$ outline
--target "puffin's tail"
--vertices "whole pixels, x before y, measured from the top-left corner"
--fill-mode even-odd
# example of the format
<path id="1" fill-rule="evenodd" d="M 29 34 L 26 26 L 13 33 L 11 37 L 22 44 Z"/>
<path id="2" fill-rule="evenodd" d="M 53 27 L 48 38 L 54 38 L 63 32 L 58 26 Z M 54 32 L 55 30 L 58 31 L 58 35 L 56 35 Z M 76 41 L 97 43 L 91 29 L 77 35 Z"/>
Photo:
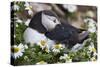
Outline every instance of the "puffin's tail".
<path id="1" fill-rule="evenodd" d="M 89 32 L 87 31 L 83 31 L 83 32 L 79 34 L 79 43 L 81 43 L 86 39 L 89 37 Z"/>

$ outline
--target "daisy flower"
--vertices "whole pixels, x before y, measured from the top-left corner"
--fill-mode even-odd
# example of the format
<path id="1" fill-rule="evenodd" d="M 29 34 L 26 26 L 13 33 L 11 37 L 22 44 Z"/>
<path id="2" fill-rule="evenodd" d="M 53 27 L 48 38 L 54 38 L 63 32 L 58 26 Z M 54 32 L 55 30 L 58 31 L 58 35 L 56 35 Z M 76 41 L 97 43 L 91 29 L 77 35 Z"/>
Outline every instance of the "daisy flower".
<path id="1" fill-rule="evenodd" d="M 60 53 L 60 50 L 58 49 L 53 49 L 52 51 L 55 53 Z"/>
<path id="2" fill-rule="evenodd" d="M 37 44 L 43 49 L 47 47 L 47 44 L 45 40 L 42 40 Z"/>
<path id="3" fill-rule="evenodd" d="M 60 49 L 61 50 L 65 47 L 61 44 L 57 44 L 53 46 L 52 51 L 55 53 L 60 53 Z"/>
<path id="4" fill-rule="evenodd" d="M 42 40 L 37 44 L 43 49 L 41 50 L 45 50 L 48 54 L 50 52 L 49 48 L 50 49 L 48 46 L 48 44 L 46 40 Z"/>
<path id="5" fill-rule="evenodd" d="M 26 26 L 28 26 L 31 20 L 32 19 L 27 19 L 25 23 Z"/>
<path id="6" fill-rule="evenodd" d="M 32 6 L 28 5 L 30 4 L 26 2 L 24 6 L 26 7 L 25 10 L 28 10 L 28 14 L 32 16 L 33 15 Z"/>
<path id="7" fill-rule="evenodd" d="M 92 42 L 90 46 L 89 44 L 88 50 L 90 51 L 86 52 L 91 55 L 92 53 L 92 57 L 91 60 L 94 56 L 95 59 L 97 55 L 97 53 L 93 43 Z"/>
<path id="8" fill-rule="evenodd" d="M 16 4 L 13 5 L 13 10 L 16 11 L 18 11 L 20 7 Z"/>
<path id="9" fill-rule="evenodd" d="M 93 43 L 91 41 L 91 45 L 88 46 L 90 47 L 88 47 L 90 52 L 96 52 L 96 50 Z"/>
<path id="10" fill-rule="evenodd" d="M 69 54 L 64 54 L 64 56 L 60 56 L 60 60 L 63 60 L 61 59 L 66 60 L 66 64 L 68 62 L 72 62 L 72 58 L 71 60 L 70 56 L 67 55 Z"/>
<path id="11" fill-rule="evenodd" d="M 64 4 L 63 7 L 64 8 L 70 12 L 72 13 L 77 11 L 77 6 L 75 5 Z"/>
<path id="12" fill-rule="evenodd" d="M 11 49 L 11 56 L 15 59 L 16 59 L 22 56 L 25 48 L 24 47 L 22 43 L 21 42 L 18 46 L 16 45 L 12 46 Z"/>
<path id="13" fill-rule="evenodd" d="M 83 21 L 89 25 L 87 25 L 88 27 L 88 31 L 92 33 L 96 32 L 96 23 L 93 19 L 89 18 L 87 18 Z"/>
<path id="14" fill-rule="evenodd" d="M 37 64 L 47 64 L 47 62 L 41 61 L 39 62 L 35 63 Z"/>
<path id="15" fill-rule="evenodd" d="M 50 49 L 54 46 L 55 42 L 54 41 L 47 38 L 48 39 L 42 40 L 38 43 L 37 44 L 43 49 L 47 52 L 49 53 L 50 52 L 49 48 Z"/>
<path id="16" fill-rule="evenodd" d="M 19 23 L 23 23 L 23 21 L 17 17 L 15 17 L 16 21 L 14 22 Z"/>

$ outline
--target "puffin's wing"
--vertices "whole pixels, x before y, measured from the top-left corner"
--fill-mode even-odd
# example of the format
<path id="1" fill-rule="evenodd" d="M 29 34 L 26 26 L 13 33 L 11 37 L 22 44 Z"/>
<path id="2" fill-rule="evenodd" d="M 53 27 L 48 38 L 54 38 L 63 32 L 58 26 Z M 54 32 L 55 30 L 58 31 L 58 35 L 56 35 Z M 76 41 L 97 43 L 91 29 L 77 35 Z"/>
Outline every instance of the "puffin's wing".
<path id="1" fill-rule="evenodd" d="M 56 28 L 51 31 L 46 33 L 45 35 L 49 38 L 53 40 L 62 41 L 67 39 L 68 40 L 74 36 L 72 35 L 76 35 L 76 32 L 70 28 L 69 27 L 65 27 L 61 25 L 58 25 L 55 27 Z"/>

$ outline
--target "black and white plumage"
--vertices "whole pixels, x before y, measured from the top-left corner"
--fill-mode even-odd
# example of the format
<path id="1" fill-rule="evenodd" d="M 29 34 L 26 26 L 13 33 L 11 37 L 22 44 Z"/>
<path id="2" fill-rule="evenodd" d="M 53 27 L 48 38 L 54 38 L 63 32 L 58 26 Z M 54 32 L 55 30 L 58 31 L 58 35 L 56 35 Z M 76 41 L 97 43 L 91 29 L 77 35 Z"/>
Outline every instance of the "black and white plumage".
<path id="1" fill-rule="evenodd" d="M 80 32 L 80 30 L 72 26 L 66 22 L 67 23 L 65 23 L 60 20 L 59 19 L 55 13 L 51 11 L 43 10 L 45 11 L 41 11 L 37 13 L 36 13 L 32 19 L 29 24 L 29 27 L 37 31 L 41 34 L 44 33 L 45 36 L 51 40 L 57 43 L 60 43 L 65 44 L 66 47 L 71 48 L 77 43 L 82 41 L 88 36 L 88 32 L 82 33 L 83 34 L 78 33 Z"/>
<path id="2" fill-rule="evenodd" d="M 51 40 L 45 36 L 44 32 L 47 32 L 46 28 L 43 26 L 41 20 L 43 19 L 41 18 L 42 14 L 41 16 L 42 12 L 38 12 L 40 13 L 36 13 L 31 20 L 28 26 L 28 27 L 25 31 L 23 35 L 23 37 L 26 43 L 31 43 L 32 44 L 40 42 L 41 40 L 46 41 L 47 41 L 48 47 L 51 47 L 56 44 L 53 40 Z"/>
<path id="3" fill-rule="evenodd" d="M 53 19 L 55 19 L 57 17 L 56 14 L 55 14 L 50 11 L 41 11 L 37 13 L 32 17 L 32 18 L 29 24 L 29 27 L 33 29 L 36 29 L 38 32 L 43 33 L 47 32 L 47 28 L 46 26 L 45 28 L 45 23 L 47 27 L 48 26 L 49 30 L 50 28 L 49 27 L 53 28 L 51 27 L 57 24 L 53 23 Z M 50 17 L 49 16 L 52 16 L 52 18 Z M 43 15 L 46 14 L 48 15 Z M 46 18 L 48 17 L 49 19 Z M 51 18 L 51 19 L 50 20 L 50 18 Z"/>

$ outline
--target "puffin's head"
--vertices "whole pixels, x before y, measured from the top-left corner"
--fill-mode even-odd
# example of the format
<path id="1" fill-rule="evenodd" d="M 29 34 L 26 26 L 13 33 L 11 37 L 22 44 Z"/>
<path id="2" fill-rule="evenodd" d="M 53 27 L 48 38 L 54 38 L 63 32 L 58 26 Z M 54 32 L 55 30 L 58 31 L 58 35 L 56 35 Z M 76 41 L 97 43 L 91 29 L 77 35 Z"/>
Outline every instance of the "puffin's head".
<path id="1" fill-rule="evenodd" d="M 61 24 L 60 23 L 57 16 L 54 12 L 48 11 L 43 11 L 42 14 L 41 18 L 42 16 L 42 23 L 44 27 L 45 27 L 47 31 L 49 31 L 53 29 L 54 29 L 57 24 Z"/>
<path id="2" fill-rule="evenodd" d="M 54 12 L 47 10 L 43 10 L 45 11 L 41 11 L 35 14 L 31 20 L 30 24 L 29 22 L 29 27 L 30 27 L 37 30 L 38 32 L 43 33 L 44 33 L 53 29 L 54 29 L 57 24 L 61 24 L 60 23 L 57 16 Z"/>

